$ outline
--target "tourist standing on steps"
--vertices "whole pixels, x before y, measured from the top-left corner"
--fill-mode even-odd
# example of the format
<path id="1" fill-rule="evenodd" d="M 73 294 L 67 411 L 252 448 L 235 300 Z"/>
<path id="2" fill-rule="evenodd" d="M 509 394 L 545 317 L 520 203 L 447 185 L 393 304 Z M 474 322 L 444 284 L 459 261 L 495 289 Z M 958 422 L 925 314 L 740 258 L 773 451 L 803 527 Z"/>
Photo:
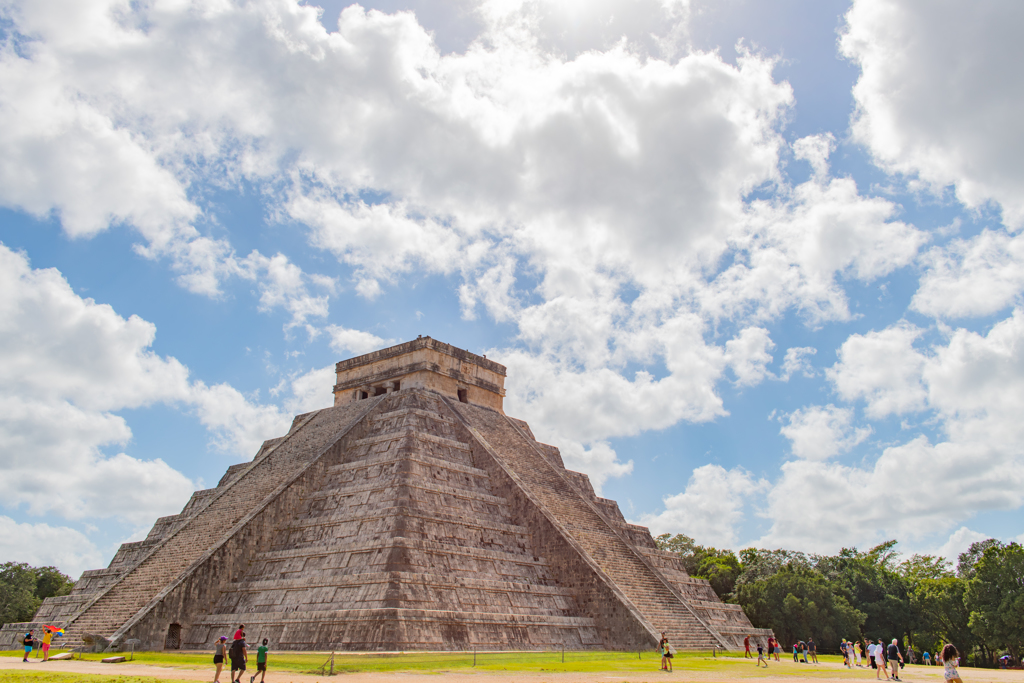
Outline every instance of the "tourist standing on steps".
<path id="1" fill-rule="evenodd" d="M 744 640 L 745 654 L 745 658 L 752 658 L 750 643 L 750 636 L 745 636 Z"/>
<path id="2" fill-rule="evenodd" d="M 763 661 L 765 668 L 768 668 L 768 664 L 764 656 L 764 650 L 759 641 L 757 647 L 758 656 L 756 665 L 758 668 Z"/>
<path id="3" fill-rule="evenodd" d="M 957 649 L 951 644 L 946 644 L 941 651 L 941 658 L 944 668 L 944 678 L 947 683 L 964 683 L 959 675 L 957 668 L 959 662 L 958 659 L 959 655 Z"/>
<path id="4" fill-rule="evenodd" d="M 239 638 L 233 641 L 229 652 L 229 656 L 231 661 L 231 677 L 233 683 L 241 683 L 241 679 L 246 669 L 247 655 L 247 648 L 244 639 Z M 236 671 L 238 671 L 236 679 Z"/>
<path id="5" fill-rule="evenodd" d="M 226 636 L 221 636 L 218 641 L 215 647 L 215 652 L 213 661 L 216 667 L 216 671 L 215 678 L 213 683 L 219 683 L 219 677 L 222 671 L 227 648 L 226 642 L 227 640 Z"/>
<path id="6" fill-rule="evenodd" d="M 30 631 L 25 634 L 23 641 L 24 653 L 23 662 L 27 662 L 29 654 L 32 652 L 34 639 L 33 637 L 33 633 L 34 632 Z"/>
<path id="7" fill-rule="evenodd" d="M 892 670 L 892 679 L 899 681 L 899 671 L 900 667 L 903 663 L 903 659 L 898 647 L 898 640 L 894 638 L 888 648 L 887 653 L 887 657 Z"/>

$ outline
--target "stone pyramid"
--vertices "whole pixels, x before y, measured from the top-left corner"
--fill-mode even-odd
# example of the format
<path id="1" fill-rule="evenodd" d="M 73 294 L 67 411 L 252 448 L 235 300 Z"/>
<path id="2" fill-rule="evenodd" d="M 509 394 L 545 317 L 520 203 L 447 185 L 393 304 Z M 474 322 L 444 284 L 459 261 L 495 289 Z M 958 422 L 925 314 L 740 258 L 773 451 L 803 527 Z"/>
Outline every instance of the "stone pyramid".
<path id="1" fill-rule="evenodd" d="M 565 469 L 557 448 L 536 441 L 527 424 L 502 413 L 504 366 L 427 337 L 338 363 L 334 407 L 296 417 L 287 435 L 265 442 L 252 462 L 232 466 L 214 489 L 197 492 L 179 515 L 159 519 L 145 541 L 124 544 L 107 569 L 86 571 L 69 596 L 45 600 L 33 623 L 64 624 L 69 641 L 118 650 L 128 639 L 140 639 L 143 649 L 207 649 L 243 622 L 251 639 L 269 638 L 273 648 L 298 650 L 495 649 L 631 649 L 654 647 L 663 630 L 682 649 L 739 648 L 745 635 L 765 637 L 770 632 L 753 628 L 739 606 L 722 604 L 705 580 L 688 577 L 675 556 L 658 550 L 647 529 L 626 523 L 615 502 L 597 497 L 586 476 Z M 0 644 L 10 645 L 32 624 L 9 624 L 0 632 Z"/>

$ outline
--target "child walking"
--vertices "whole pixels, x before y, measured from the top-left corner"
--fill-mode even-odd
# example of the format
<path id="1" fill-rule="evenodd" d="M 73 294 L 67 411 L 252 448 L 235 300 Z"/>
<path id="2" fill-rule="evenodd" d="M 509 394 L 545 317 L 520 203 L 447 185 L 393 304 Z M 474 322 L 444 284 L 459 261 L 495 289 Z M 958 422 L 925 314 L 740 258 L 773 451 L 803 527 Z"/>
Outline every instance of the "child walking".
<path id="1" fill-rule="evenodd" d="M 768 664 L 765 658 L 764 653 L 764 648 L 759 642 L 757 646 L 758 658 L 756 664 L 757 667 L 760 667 L 760 664 L 763 663 L 765 668 L 768 668 Z"/>
<path id="2" fill-rule="evenodd" d="M 261 674 L 261 683 L 263 683 L 265 678 L 266 673 L 268 650 L 268 639 L 264 638 L 261 645 L 257 648 L 257 672 L 250 678 L 250 683 L 253 683 L 257 674 Z"/>

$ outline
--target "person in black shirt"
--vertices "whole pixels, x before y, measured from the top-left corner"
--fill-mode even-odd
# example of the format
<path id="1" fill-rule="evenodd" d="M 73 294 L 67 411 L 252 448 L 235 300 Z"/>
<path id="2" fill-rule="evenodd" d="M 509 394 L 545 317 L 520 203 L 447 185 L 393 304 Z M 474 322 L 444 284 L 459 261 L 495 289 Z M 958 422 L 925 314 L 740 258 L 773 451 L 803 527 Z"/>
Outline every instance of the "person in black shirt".
<path id="1" fill-rule="evenodd" d="M 24 651 L 24 655 L 23 662 L 27 662 L 29 654 L 32 652 L 34 642 L 33 633 L 34 632 L 30 631 L 25 634 L 23 641 Z"/>
<path id="2" fill-rule="evenodd" d="M 900 680 L 899 675 L 899 670 L 900 666 L 903 662 L 903 659 L 898 647 L 898 639 L 893 639 L 887 650 L 887 658 L 892 670 L 892 678 L 896 680 Z"/>
<path id="3" fill-rule="evenodd" d="M 235 639 L 232 644 L 229 651 L 229 656 L 231 663 L 231 676 L 233 683 L 240 683 L 243 675 L 246 669 L 247 655 L 247 647 L 244 639 Z M 236 679 L 236 671 L 238 672 Z"/>

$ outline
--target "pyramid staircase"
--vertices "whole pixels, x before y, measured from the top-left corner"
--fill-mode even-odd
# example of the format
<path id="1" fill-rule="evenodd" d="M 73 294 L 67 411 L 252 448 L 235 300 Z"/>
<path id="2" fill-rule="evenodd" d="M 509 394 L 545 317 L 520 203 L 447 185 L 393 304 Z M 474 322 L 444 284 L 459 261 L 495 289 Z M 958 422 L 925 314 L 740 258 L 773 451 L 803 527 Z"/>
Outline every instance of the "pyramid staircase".
<path id="1" fill-rule="evenodd" d="M 131 625 L 136 618 L 144 615 L 197 564 L 203 561 L 218 545 L 238 531 L 237 527 L 264 499 L 273 498 L 287 482 L 306 467 L 365 415 L 372 406 L 364 404 L 328 409 L 296 417 L 289 434 L 271 449 L 263 449 L 254 461 L 172 533 L 166 537 L 119 579 L 102 590 L 65 624 L 65 644 L 78 647 L 86 634 L 114 640 Z"/>
<path id="2" fill-rule="evenodd" d="M 401 392 L 368 418 L 367 435 L 352 444 L 343 463 L 330 467 L 320 486 L 304 497 L 293 520 L 281 528 L 268 547 L 262 548 L 244 577 L 228 586 L 211 615 L 200 620 L 186 637 L 185 646 L 202 644 L 231 631 L 240 619 L 255 639 L 269 638 L 283 649 L 429 649 L 566 647 L 574 649 L 601 645 L 593 619 L 582 616 L 571 591 L 556 585 L 546 561 L 532 554 L 529 531 L 511 520 L 506 499 L 493 493 L 487 472 L 474 466 L 468 443 L 457 438 L 456 424 L 437 395 L 424 392 Z"/>
<path id="3" fill-rule="evenodd" d="M 727 642 L 701 619 L 672 585 L 621 534 L 571 482 L 561 469 L 544 455 L 542 446 L 525 433 L 521 427 L 504 415 L 479 407 L 445 400 L 480 442 L 485 445 L 492 456 L 520 485 L 548 515 L 550 520 L 564 531 L 624 595 L 642 616 L 654 639 L 662 632 L 668 632 L 674 646 L 689 649 L 727 648 Z"/>

